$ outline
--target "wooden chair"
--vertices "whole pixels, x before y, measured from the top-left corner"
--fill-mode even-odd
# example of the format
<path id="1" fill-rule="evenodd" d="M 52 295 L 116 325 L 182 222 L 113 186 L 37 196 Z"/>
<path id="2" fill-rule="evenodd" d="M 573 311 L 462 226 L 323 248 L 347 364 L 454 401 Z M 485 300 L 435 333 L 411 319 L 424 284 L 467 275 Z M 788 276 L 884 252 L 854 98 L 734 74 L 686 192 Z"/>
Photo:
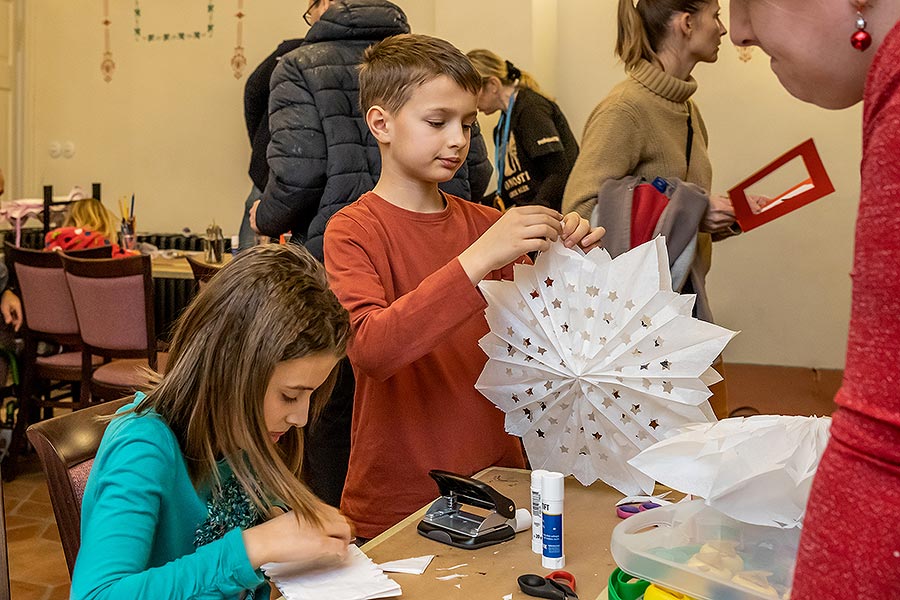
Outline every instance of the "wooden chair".
<path id="1" fill-rule="evenodd" d="M 149 387 L 150 381 L 147 369 L 163 373 L 168 355 L 157 351 L 154 320 L 154 297 L 150 256 L 139 256 L 106 260 L 84 260 L 63 255 L 62 260 L 83 343 L 83 363 L 93 355 L 115 360 L 106 363 L 94 370 L 90 383 L 91 394 L 103 401 L 115 399 Z"/>
<path id="2" fill-rule="evenodd" d="M 103 417 L 111 414 L 133 399 L 127 398 L 92 406 L 86 409 L 52 418 L 30 426 L 27 431 L 28 438 L 38 453 L 47 481 L 52 505 L 70 576 L 73 571 L 80 544 L 80 530 L 81 504 L 86 483 L 95 456 L 108 423 Z"/>
<path id="3" fill-rule="evenodd" d="M 200 261 L 196 258 L 189 255 L 185 254 L 185 258 L 189 264 L 195 279 L 199 287 L 203 287 L 215 274 L 219 272 L 224 264 L 216 265 L 212 265 L 208 263 Z"/>
<path id="4" fill-rule="evenodd" d="M 4 476 L 10 481 L 17 473 L 17 461 L 25 441 L 25 430 L 29 424 L 40 419 L 41 409 L 47 417 L 52 408 L 63 407 L 77 410 L 90 402 L 89 383 L 92 368 L 101 364 L 101 358 L 84 360 L 78 324 L 66 281 L 60 254 L 19 248 L 7 242 L 5 252 L 15 275 L 23 306 L 24 320 L 22 335 L 25 343 L 22 361 L 22 377 L 18 395 L 19 407 L 18 417 L 5 462 Z M 40 341 L 59 344 L 64 352 L 40 357 L 37 351 Z M 70 389 L 69 393 L 53 395 L 54 389 L 48 382 L 65 382 Z M 111 247 L 91 249 L 91 255 L 111 255 Z M 37 392 L 40 382 L 46 382 L 46 391 L 43 395 Z"/>

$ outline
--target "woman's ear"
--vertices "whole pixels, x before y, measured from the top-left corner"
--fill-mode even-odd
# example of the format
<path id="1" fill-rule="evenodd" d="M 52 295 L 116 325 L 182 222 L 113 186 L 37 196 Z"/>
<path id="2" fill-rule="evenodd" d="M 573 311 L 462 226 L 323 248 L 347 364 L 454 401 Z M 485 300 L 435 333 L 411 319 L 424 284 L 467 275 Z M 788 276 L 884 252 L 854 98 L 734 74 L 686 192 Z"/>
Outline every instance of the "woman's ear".
<path id="1" fill-rule="evenodd" d="M 673 18 L 673 31 L 679 34 L 685 38 L 689 38 L 691 36 L 693 27 L 693 15 L 687 12 L 677 12 Z"/>
<path id="2" fill-rule="evenodd" d="M 368 128 L 379 143 L 389 143 L 392 117 L 390 113 L 380 106 L 376 105 L 369 108 L 365 117 Z"/>

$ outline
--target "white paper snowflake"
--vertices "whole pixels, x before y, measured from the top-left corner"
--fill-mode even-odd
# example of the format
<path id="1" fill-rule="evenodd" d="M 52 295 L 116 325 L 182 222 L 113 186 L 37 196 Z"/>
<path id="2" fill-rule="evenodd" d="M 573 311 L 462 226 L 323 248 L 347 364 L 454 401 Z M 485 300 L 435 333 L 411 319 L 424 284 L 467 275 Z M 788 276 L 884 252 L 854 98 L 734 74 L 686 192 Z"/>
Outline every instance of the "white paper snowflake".
<path id="1" fill-rule="evenodd" d="M 523 439 L 532 467 L 572 474 L 585 486 L 599 479 L 627 495 L 652 492 L 654 481 L 626 462 L 663 437 L 665 431 L 690 423 L 716 420 L 708 403 L 710 385 L 722 379 L 709 367 L 735 333 L 691 316 L 695 297 L 672 292 L 665 241 L 660 237 L 612 259 L 605 250 L 596 249 L 587 254 L 555 244 L 531 265 L 515 265 L 514 281 L 488 281 L 479 285 L 489 305 L 485 315 L 492 331 L 478 342 L 489 359 L 475 387 L 506 413 L 506 431 Z"/>

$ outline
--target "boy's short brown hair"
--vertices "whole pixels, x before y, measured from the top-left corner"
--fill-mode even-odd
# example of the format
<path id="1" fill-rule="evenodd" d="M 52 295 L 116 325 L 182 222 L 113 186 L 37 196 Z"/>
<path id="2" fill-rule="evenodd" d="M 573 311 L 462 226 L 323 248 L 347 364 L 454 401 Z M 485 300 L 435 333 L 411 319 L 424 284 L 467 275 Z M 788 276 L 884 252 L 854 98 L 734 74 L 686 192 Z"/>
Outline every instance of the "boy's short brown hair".
<path id="1" fill-rule="evenodd" d="M 406 103 L 416 88 L 440 76 L 448 76 L 462 88 L 476 95 L 481 91 L 481 77 L 468 58 L 449 42 L 431 36 L 414 34 L 402 34 L 389 37 L 368 48 L 365 52 L 359 70 L 359 101 L 363 115 L 373 106 L 378 105 L 390 112 L 396 112 Z"/>

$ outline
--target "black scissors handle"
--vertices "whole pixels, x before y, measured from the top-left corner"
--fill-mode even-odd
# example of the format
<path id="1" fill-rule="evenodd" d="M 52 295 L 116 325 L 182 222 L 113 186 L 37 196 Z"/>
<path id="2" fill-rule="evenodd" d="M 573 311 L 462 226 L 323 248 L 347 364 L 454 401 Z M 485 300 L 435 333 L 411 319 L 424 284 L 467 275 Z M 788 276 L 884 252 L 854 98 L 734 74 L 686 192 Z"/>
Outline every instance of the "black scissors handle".
<path id="1" fill-rule="evenodd" d="M 518 577 L 517 581 L 520 588 L 524 593 L 530 596 L 555 600 L 567 600 L 569 597 L 577 600 L 577 596 L 568 586 L 535 574 L 526 574 Z"/>

